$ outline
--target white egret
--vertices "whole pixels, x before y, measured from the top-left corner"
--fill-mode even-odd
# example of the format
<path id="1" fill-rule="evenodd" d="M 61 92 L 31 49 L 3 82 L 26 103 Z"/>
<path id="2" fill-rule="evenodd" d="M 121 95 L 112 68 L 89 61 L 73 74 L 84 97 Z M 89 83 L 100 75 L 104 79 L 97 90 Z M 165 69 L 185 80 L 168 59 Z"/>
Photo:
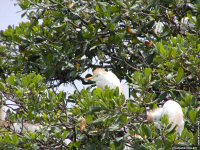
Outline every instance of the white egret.
<path id="1" fill-rule="evenodd" d="M 0 121 L 5 121 L 6 115 L 6 108 L 3 104 L 0 109 Z"/>
<path id="2" fill-rule="evenodd" d="M 105 71 L 105 70 L 101 68 L 98 68 L 93 71 L 93 76 L 91 77 L 86 78 L 86 80 L 96 81 L 94 82 L 96 82 L 96 86 L 104 90 L 107 85 L 110 89 L 116 89 L 118 86 L 119 92 L 119 94 L 123 94 L 122 87 L 119 79 L 118 78 L 113 72 L 109 71 Z"/>
<path id="3" fill-rule="evenodd" d="M 172 100 L 168 100 L 163 106 L 162 108 L 154 109 L 156 110 L 151 110 L 147 112 L 147 121 L 152 122 L 158 123 L 159 125 L 159 122 L 164 115 L 168 115 L 169 122 L 172 123 L 172 127 L 168 130 L 171 131 L 177 124 L 176 130 L 177 134 L 178 132 L 180 136 L 181 135 L 184 128 L 184 119 L 182 109 L 180 105 L 176 102 Z"/>
<path id="4" fill-rule="evenodd" d="M 7 121 L 6 120 L 6 106 L 2 105 L 0 109 L 0 128 L 5 128 L 10 127 L 10 129 L 15 131 L 17 132 L 21 132 L 21 130 L 25 131 L 34 132 L 40 130 L 42 127 L 42 125 L 36 124 L 32 124 L 25 122 L 23 124 L 21 123 L 11 123 Z"/>

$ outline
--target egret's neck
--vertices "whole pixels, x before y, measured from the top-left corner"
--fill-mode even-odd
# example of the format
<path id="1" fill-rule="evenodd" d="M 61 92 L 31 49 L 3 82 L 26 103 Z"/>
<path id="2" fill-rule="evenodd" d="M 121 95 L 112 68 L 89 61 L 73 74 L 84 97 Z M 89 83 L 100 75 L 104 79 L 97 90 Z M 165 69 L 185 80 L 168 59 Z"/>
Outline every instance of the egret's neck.
<path id="1" fill-rule="evenodd" d="M 152 110 L 148 112 L 147 113 L 147 119 L 149 122 L 158 121 L 161 119 L 163 111 L 163 108 L 159 108 Z"/>

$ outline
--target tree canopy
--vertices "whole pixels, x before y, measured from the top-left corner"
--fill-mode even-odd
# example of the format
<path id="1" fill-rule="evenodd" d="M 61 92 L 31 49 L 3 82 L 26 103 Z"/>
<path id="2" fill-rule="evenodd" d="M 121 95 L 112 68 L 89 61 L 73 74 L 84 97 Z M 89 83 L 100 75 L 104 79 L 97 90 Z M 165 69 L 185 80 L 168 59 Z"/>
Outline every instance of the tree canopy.
<path id="1" fill-rule="evenodd" d="M 194 0 L 112 0 L 18 0 L 17 4 L 22 8 L 22 16 L 27 18 L 28 22 L 22 22 L 17 26 L 10 26 L 4 31 L 0 31 L 0 98 L 3 105 L 8 99 L 18 106 L 14 112 L 8 110 L 6 119 L 11 123 L 27 121 L 34 124 L 38 123 L 43 126 L 42 130 L 35 132 L 18 132 L 8 129 L 0 129 L 0 147 L 10 149 L 16 148 L 29 149 L 120 149 L 126 147 L 142 149 L 169 148 L 183 146 L 198 147 L 199 126 L 200 72 L 200 1 Z M 64 92 L 55 89 L 64 83 L 72 83 L 76 80 L 80 80 L 83 85 L 88 84 L 81 76 L 88 68 L 106 68 L 113 71 L 121 80 L 125 79 L 129 86 L 130 96 L 127 100 L 123 95 L 119 96 L 117 90 L 106 90 L 86 88 L 81 91 L 75 91 L 73 95 L 68 95 Z M 175 100 L 182 106 L 185 119 L 185 127 L 181 136 L 177 138 L 175 132 L 168 133 L 167 130 L 170 126 L 166 118 L 162 118 L 162 128 L 156 128 L 154 124 L 144 123 L 147 106 L 151 109 L 156 107 L 168 98 Z M 66 143 L 66 139 L 71 140 L 70 144 Z M 136 138 L 135 134 L 143 138 Z"/>

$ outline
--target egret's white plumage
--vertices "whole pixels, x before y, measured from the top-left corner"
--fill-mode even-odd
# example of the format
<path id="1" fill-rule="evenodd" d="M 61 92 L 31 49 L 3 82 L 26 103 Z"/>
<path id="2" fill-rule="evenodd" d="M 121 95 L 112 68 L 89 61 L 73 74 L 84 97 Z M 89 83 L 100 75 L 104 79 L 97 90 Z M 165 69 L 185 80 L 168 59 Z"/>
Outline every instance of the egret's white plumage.
<path id="1" fill-rule="evenodd" d="M 13 125 L 11 125 L 11 129 L 17 132 L 21 132 L 22 130 L 28 132 L 26 131 L 31 132 L 35 132 L 40 130 L 41 128 L 42 130 L 42 125 L 37 124 L 23 123 L 24 124 L 20 123 L 13 123 Z"/>
<path id="2" fill-rule="evenodd" d="M 4 105 L 3 105 L 1 106 L 0 107 L 1 107 L 0 110 L 0 121 L 5 121 L 6 115 L 6 109 Z"/>
<path id="3" fill-rule="evenodd" d="M 105 71 L 105 70 L 101 68 L 98 68 L 93 71 L 93 76 L 85 79 L 90 80 L 97 82 L 96 83 L 97 87 L 98 87 L 104 90 L 107 85 L 110 89 L 116 89 L 118 86 L 119 92 L 121 95 L 122 93 L 122 89 L 120 81 L 115 74 L 110 71 Z"/>
<path id="4" fill-rule="evenodd" d="M 10 122 L 6 121 L 6 106 L 2 105 L 4 106 L 1 106 L 0 111 L 0 128 L 5 128 L 9 127 L 10 129 L 15 131 L 17 132 L 21 132 L 22 130 L 25 131 L 34 132 L 42 128 L 42 125 L 37 124 L 33 124 L 27 123 L 26 122 L 22 124 L 23 123 L 15 123 L 11 124 Z"/>
<path id="5" fill-rule="evenodd" d="M 180 136 L 184 128 L 184 119 L 182 109 L 180 105 L 176 102 L 172 100 L 168 100 L 163 106 L 164 107 L 160 108 L 147 112 L 147 119 L 149 122 L 153 122 L 152 121 L 156 123 L 165 115 L 169 115 L 168 116 L 170 123 L 172 123 L 172 127 L 168 130 L 171 131 L 177 124 L 176 130 L 179 134 Z"/>

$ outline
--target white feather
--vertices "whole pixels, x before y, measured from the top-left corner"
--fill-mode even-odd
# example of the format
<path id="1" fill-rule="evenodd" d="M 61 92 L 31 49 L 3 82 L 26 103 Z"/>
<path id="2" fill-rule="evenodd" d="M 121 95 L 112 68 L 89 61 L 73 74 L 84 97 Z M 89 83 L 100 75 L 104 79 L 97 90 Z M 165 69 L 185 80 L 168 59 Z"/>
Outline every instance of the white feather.
<path id="1" fill-rule="evenodd" d="M 93 71 L 94 76 L 93 77 L 93 81 L 95 81 L 97 86 L 98 87 L 104 90 L 107 85 L 110 89 L 116 89 L 118 87 L 119 89 L 119 93 L 122 93 L 122 90 L 120 81 L 115 74 L 110 71 L 108 71 L 108 72 L 102 69 L 98 68 L 97 69 Z"/>
<path id="2" fill-rule="evenodd" d="M 152 120 L 159 128 L 160 126 L 160 122 L 161 118 L 165 115 L 168 115 L 169 122 L 172 123 L 172 127 L 168 130 L 170 131 L 177 125 L 176 131 L 181 135 L 184 128 L 184 121 L 182 109 L 180 105 L 176 102 L 172 100 L 168 100 L 163 106 L 163 108 L 161 108 L 151 111 L 147 113 L 147 120 L 148 118 L 150 122 Z"/>
<path id="3" fill-rule="evenodd" d="M 179 134 L 181 135 L 182 132 L 184 128 L 184 121 L 182 109 L 180 105 L 176 102 L 172 100 L 168 100 L 163 106 L 163 115 L 167 114 L 170 122 L 173 123 L 171 129 L 168 130 L 172 130 L 175 126 L 176 125 L 177 125 L 177 129 L 176 129 Z"/>
<path id="4" fill-rule="evenodd" d="M 6 115 L 6 108 L 3 104 L 3 106 L 1 106 L 0 111 L 0 121 L 5 121 Z"/>

